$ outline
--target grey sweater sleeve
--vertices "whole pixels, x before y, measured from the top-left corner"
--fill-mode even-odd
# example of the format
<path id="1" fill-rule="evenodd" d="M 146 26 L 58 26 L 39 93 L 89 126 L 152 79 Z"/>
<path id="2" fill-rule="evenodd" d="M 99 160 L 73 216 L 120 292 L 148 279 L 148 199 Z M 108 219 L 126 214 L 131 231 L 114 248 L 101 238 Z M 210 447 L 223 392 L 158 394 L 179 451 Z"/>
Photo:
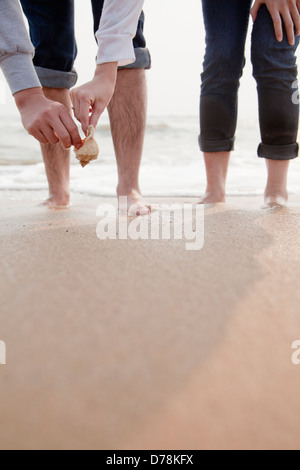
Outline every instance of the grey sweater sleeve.
<path id="1" fill-rule="evenodd" d="M 27 32 L 22 15 L 21 9 L 18 0 L 0 0 L 0 66 L 11 90 L 13 94 L 19 91 L 30 88 L 41 86 L 33 65 L 32 60 L 34 53 L 34 49 Z"/>

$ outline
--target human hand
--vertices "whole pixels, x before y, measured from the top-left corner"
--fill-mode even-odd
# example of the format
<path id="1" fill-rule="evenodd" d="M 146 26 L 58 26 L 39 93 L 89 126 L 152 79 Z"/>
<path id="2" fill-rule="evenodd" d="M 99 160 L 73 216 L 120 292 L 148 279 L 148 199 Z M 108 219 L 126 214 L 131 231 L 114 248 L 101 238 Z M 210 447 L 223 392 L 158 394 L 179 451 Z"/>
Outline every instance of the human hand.
<path id="1" fill-rule="evenodd" d="M 117 62 L 116 62 L 97 65 L 95 74 L 93 80 L 83 85 L 72 90 L 70 94 L 73 105 L 74 114 L 77 120 L 81 122 L 82 128 L 85 134 L 89 125 L 92 125 L 96 128 L 99 118 L 109 103 L 113 94 L 115 87 L 117 75 Z"/>
<path id="2" fill-rule="evenodd" d="M 251 10 L 251 14 L 254 22 L 256 20 L 257 14 L 262 4 L 266 4 L 273 21 L 276 39 L 281 42 L 283 38 L 283 33 L 282 22 L 284 23 L 288 39 L 289 45 L 294 45 L 295 41 L 295 34 L 298 35 L 300 34 L 300 0 L 256 0 L 254 5 Z"/>
<path id="3" fill-rule="evenodd" d="M 57 102 L 50 100 L 45 97 L 41 88 L 33 88 L 31 89 L 23 90 L 14 94 L 16 104 L 20 112 L 23 125 L 27 132 L 34 137 L 41 143 L 46 144 L 48 143 L 55 144 L 60 141 L 63 147 L 67 149 L 73 145 L 79 148 L 82 146 L 82 141 L 76 125 L 65 106 Z"/>

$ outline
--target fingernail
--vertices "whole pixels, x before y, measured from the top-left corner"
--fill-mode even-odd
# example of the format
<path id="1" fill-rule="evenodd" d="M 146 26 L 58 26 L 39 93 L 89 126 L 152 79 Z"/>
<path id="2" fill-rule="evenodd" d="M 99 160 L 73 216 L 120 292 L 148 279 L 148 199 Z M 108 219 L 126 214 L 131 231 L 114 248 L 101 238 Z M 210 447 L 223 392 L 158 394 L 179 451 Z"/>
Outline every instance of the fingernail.
<path id="1" fill-rule="evenodd" d="M 77 144 L 76 147 L 78 149 L 80 149 L 82 146 L 82 144 Z"/>

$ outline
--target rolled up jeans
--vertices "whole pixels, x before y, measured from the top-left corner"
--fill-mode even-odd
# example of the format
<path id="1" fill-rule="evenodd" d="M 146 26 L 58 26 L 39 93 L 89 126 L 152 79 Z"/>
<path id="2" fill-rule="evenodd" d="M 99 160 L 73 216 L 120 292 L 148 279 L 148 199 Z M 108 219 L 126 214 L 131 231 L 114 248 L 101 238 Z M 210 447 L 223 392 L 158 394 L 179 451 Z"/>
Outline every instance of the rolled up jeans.
<path id="1" fill-rule="evenodd" d="M 245 63 L 244 53 L 252 0 L 202 0 L 203 14 L 206 32 L 206 49 L 203 67 L 200 106 L 200 131 L 199 142 L 201 150 L 205 152 L 228 152 L 234 149 L 234 144 L 237 120 L 238 96 L 239 85 Z M 282 43 L 276 40 L 272 19 L 265 4 L 260 9 L 253 27 L 251 42 L 251 57 L 253 68 L 253 75 L 257 83 L 261 142 L 258 147 L 258 157 L 277 160 L 286 160 L 296 158 L 298 154 L 297 133 L 298 135 L 299 110 L 297 80 L 296 52 L 300 37 L 296 37 L 294 46 L 289 45 L 285 31 Z"/>

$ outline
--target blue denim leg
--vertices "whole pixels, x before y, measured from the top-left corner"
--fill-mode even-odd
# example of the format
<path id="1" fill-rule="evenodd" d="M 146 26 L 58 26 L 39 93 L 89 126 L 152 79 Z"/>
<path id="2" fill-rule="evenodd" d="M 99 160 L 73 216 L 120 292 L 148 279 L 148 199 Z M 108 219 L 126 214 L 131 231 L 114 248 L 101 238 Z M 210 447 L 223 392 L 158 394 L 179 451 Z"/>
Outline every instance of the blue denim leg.
<path id="1" fill-rule="evenodd" d="M 70 88 L 74 86 L 77 80 L 77 74 L 73 67 L 77 52 L 74 31 L 74 0 L 21 0 L 22 7 L 29 23 L 31 40 L 36 49 L 35 56 L 33 60 L 37 72 L 41 82 L 44 87 L 62 88 Z"/>
<path id="2" fill-rule="evenodd" d="M 136 58 L 135 62 L 124 67 L 118 67 L 121 69 L 126 68 L 135 69 L 139 68 L 146 69 L 151 69 L 151 58 L 150 53 L 146 45 L 146 41 L 144 35 L 144 13 L 142 12 L 138 23 L 136 35 L 133 40 L 133 44 Z M 104 0 L 92 0 L 92 4 L 94 20 L 94 31 L 95 33 L 98 29 L 104 3 Z"/>
<path id="3" fill-rule="evenodd" d="M 245 44 L 249 20 L 249 14 L 252 0 L 202 0 L 203 14 L 206 33 L 206 50 L 203 67 L 200 106 L 200 125 L 201 131 L 199 139 L 201 151 L 208 152 L 229 151 L 233 149 L 237 118 L 237 98 L 240 80 L 245 62 L 244 56 Z"/>
<path id="4" fill-rule="evenodd" d="M 253 74 L 257 82 L 259 105 L 260 126 L 262 143 L 258 146 L 258 156 L 263 158 L 281 160 L 293 159 L 298 156 L 298 148 L 297 139 L 299 115 L 299 105 L 292 99 L 295 92 L 295 83 L 297 79 L 296 51 L 299 41 L 298 37 L 294 46 L 290 46 L 285 33 L 283 41 L 279 43 L 275 38 L 273 25 L 271 17 L 266 7 L 262 6 L 255 21 L 252 34 L 252 52 Z"/>
<path id="5" fill-rule="evenodd" d="M 41 83 L 44 87 L 61 88 L 71 88 L 76 84 L 77 78 L 77 74 L 74 68 L 74 62 L 77 54 L 77 50 L 74 32 L 74 0 L 21 0 L 23 10 L 29 22 L 31 39 L 36 50 L 35 56 L 33 61 Z M 144 15 L 142 14 L 139 21 L 136 35 L 133 41 L 135 49 L 136 59 L 135 63 L 128 66 L 130 68 L 150 68 L 151 64 L 151 58 L 143 35 Z M 92 5 L 94 17 L 94 25 L 95 31 L 98 29 L 104 2 L 104 0 L 92 0 Z"/>

